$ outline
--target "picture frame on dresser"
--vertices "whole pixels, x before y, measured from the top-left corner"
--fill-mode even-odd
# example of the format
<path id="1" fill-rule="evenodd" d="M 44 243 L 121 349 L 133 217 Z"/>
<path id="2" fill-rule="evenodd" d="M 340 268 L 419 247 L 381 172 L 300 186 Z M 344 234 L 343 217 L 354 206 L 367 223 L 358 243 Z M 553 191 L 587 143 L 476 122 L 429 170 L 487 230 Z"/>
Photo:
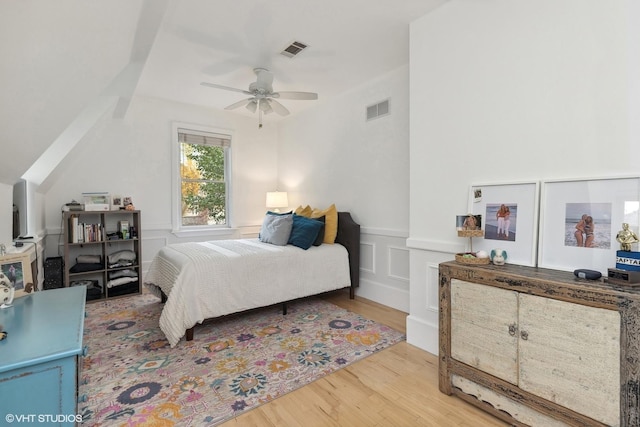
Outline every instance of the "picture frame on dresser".
<path id="1" fill-rule="evenodd" d="M 35 292 L 36 288 L 33 280 L 30 260 L 28 254 L 19 253 L 17 254 L 8 254 L 0 258 L 0 270 L 15 289 L 14 298 L 16 298 Z"/>
<path id="2" fill-rule="evenodd" d="M 568 271 L 584 268 L 599 271 L 606 277 L 608 268 L 615 267 L 616 261 L 616 251 L 620 248 L 615 236 L 624 223 L 628 223 L 631 229 L 637 232 L 640 224 L 640 177 L 636 176 L 579 179 L 552 180 L 542 181 L 538 266 L 546 268 Z"/>
<path id="3" fill-rule="evenodd" d="M 476 215 L 482 215 L 484 219 L 482 226 L 484 238 L 474 238 L 473 247 L 475 251 L 483 250 L 489 252 L 494 249 L 502 249 L 507 252 L 509 263 L 531 266 L 536 266 L 537 260 L 537 247 L 540 183 L 536 181 L 525 181 L 523 182 L 472 184 L 469 193 L 469 213 Z M 498 212 L 503 205 L 509 208 L 507 224 L 503 221 L 498 222 Z"/>

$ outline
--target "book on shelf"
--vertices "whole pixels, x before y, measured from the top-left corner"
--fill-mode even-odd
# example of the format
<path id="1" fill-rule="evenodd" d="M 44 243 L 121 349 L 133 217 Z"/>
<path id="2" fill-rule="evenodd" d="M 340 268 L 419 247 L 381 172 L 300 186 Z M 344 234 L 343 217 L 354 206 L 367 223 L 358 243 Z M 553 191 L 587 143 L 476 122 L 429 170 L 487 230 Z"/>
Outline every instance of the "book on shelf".
<path id="1" fill-rule="evenodd" d="M 98 242 L 103 240 L 103 229 L 101 223 L 79 223 L 78 216 L 73 216 L 69 218 L 68 229 L 69 235 L 68 237 L 69 243 L 77 243 Z"/>
<path id="2" fill-rule="evenodd" d="M 68 218 L 68 230 L 69 234 L 68 239 L 69 239 L 69 243 L 77 243 L 79 242 L 78 237 L 78 217 L 74 215 Z"/>

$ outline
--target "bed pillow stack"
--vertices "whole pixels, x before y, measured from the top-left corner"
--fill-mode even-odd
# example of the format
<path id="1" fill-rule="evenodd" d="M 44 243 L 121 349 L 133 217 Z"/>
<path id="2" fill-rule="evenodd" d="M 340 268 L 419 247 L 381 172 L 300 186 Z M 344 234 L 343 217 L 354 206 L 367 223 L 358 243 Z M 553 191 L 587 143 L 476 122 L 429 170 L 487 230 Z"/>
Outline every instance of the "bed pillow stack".
<path id="1" fill-rule="evenodd" d="M 324 216 L 324 233 L 322 243 L 329 244 L 334 244 L 336 238 L 338 226 L 338 213 L 335 204 L 332 204 L 331 206 L 325 209 L 312 208 L 308 205 L 305 207 L 300 206 L 295 210 L 295 214 L 309 218 L 318 220 Z"/>
<path id="2" fill-rule="evenodd" d="M 282 246 L 290 244 L 306 250 L 313 246 L 319 246 L 323 243 L 334 244 L 337 231 L 337 211 L 334 204 L 326 210 L 313 209 L 309 206 L 304 208 L 300 207 L 295 212 L 279 213 L 269 211 L 265 216 L 258 239 L 263 242 Z"/>

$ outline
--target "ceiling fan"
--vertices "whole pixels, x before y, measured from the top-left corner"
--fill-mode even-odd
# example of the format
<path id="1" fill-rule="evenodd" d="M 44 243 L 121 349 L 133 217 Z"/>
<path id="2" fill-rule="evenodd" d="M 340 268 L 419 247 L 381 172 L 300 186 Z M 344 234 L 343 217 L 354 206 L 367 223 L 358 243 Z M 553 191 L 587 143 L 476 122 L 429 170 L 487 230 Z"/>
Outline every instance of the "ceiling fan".
<path id="1" fill-rule="evenodd" d="M 318 99 L 318 94 L 310 92 L 286 91 L 274 92 L 272 87 L 273 79 L 273 73 L 264 68 L 256 68 L 253 70 L 257 77 L 256 82 L 251 83 L 248 90 L 239 89 L 207 82 L 201 82 L 201 85 L 226 90 L 243 93 L 251 97 L 237 102 L 225 107 L 226 110 L 230 110 L 244 106 L 253 113 L 259 111 L 259 128 L 262 128 L 262 114 L 268 114 L 275 111 L 279 115 L 285 116 L 289 114 L 289 110 L 275 99 L 310 100 L 314 100 Z"/>

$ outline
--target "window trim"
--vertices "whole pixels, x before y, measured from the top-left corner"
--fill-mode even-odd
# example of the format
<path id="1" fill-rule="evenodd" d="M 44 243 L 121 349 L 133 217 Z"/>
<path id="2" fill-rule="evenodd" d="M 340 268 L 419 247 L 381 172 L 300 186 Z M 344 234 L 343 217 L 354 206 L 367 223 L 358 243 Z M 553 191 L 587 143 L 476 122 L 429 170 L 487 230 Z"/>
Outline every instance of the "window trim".
<path id="1" fill-rule="evenodd" d="M 216 128 L 191 123 L 177 122 L 173 122 L 171 139 L 172 149 L 172 183 L 171 188 L 172 220 L 172 233 L 179 237 L 206 235 L 216 235 L 221 236 L 233 234 L 232 219 L 232 208 L 231 197 L 233 185 L 231 177 L 232 175 L 232 151 L 234 135 L 233 131 L 228 129 Z M 227 149 L 225 155 L 225 181 L 227 190 L 225 195 L 226 211 L 226 225 L 182 226 L 181 205 L 180 143 L 178 134 L 180 129 L 190 131 L 224 135 L 229 137 L 230 145 Z"/>

